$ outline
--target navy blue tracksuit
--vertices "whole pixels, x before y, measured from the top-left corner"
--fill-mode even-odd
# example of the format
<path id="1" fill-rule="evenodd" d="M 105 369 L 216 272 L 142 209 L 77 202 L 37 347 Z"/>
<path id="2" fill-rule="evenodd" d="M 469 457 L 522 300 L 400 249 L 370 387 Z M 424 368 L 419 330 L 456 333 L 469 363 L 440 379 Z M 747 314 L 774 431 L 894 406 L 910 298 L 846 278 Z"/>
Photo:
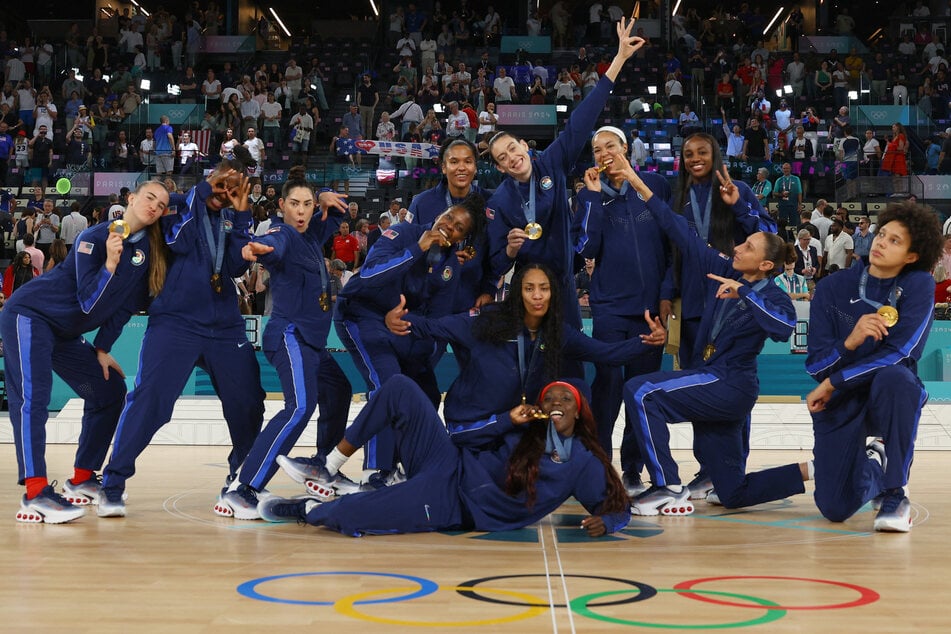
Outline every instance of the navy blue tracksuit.
<path id="1" fill-rule="evenodd" d="M 917 374 L 917 366 L 925 346 L 933 318 L 934 278 L 926 271 L 903 272 L 895 279 L 882 279 L 867 275 L 866 298 L 874 302 L 896 306 L 900 318 L 881 341 L 867 340 L 853 352 L 845 348 L 844 342 L 861 316 L 877 309 L 860 298 L 859 289 L 864 267 L 855 265 L 820 280 L 810 307 L 807 370 L 819 383 L 829 377 L 835 390 L 825 409 L 812 414 L 815 439 L 814 453 L 816 481 L 815 502 L 824 516 L 833 521 L 843 521 L 884 490 L 902 487 L 908 482 L 919 418 L 928 396 Z M 866 436 L 883 436 L 888 467 L 885 471 L 866 454 Z"/>
<path id="2" fill-rule="evenodd" d="M 396 336 L 389 332 L 384 321 L 385 314 L 399 303 L 401 294 L 405 296 L 407 308 L 434 317 L 450 314 L 459 280 L 460 265 L 453 248 L 432 247 L 426 254 L 419 248 L 418 239 L 432 227 L 399 222 L 385 231 L 369 252 L 366 261 L 358 273 L 351 278 L 338 296 L 334 321 L 338 336 L 347 348 L 366 383 L 370 398 L 392 375 L 401 374 L 414 378 L 436 408 L 440 395 L 431 361 L 436 348 L 432 340 Z M 397 462 L 392 432 L 386 428 L 382 436 L 369 442 L 364 449 L 366 469 L 392 470 Z"/>
<path id="3" fill-rule="evenodd" d="M 178 212 L 162 219 L 166 242 L 171 252 L 165 287 L 151 305 L 148 325 L 143 341 L 134 389 L 128 396 L 119 423 L 110 460 L 104 472 L 104 486 L 123 490 L 126 480 L 134 474 L 136 460 L 158 430 L 170 419 L 176 400 L 181 394 L 194 367 L 199 366 L 206 370 L 221 401 L 233 446 L 228 458 L 230 475 L 235 475 L 249 452 L 262 424 L 264 408 L 259 368 L 253 348 L 245 334 L 244 320 L 239 312 L 235 285 L 230 281 L 246 272 L 248 263 L 241 257 L 241 249 L 250 239 L 251 213 L 224 209 L 216 213 L 208 210 L 204 202 L 212 192 L 208 182 L 200 182 L 186 197 L 172 196 Z M 224 249 L 221 271 L 221 292 L 216 292 L 210 282 L 216 266 L 212 256 L 213 247 Z M 206 233 L 211 233 L 211 246 Z"/>
<path id="4" fill-rule="evenodd" d="M 751 285 L 744 281 L 739 290 L 740 299 L 722 299 L 708 302 L 700 326 L 701 342 L 715 346 L 712 356 L 704 361 L 702 347 L 698 345 L 687 371 L 660 372 L 634 378 L 624 386 L 625 409 L 655 486 L 680 485 L 677 465 L 670 453 L 668 423 L 693 422 L 695 454 L 710 476 L 721 502 L 728 507 L 748 506 L 804 492 L 799 466 L 792 464 L 746 475 L 745 470 L 745 423 L 758 395 L 757 358 L 767 337 L 777 341 L 788 339 L 795 327 L 795 310 L 788 296 L 768 278 Z M 711 272 L 720 276 L 741 279 L 728 258 L 693 235 L 685 219 L 672 213 L 663 202 L 654 197 L 646 205 L 673 242 L 682 250 L 691 270 Z M 706 292 L 713 297 L 720 283 L 708 279 Z"/>
<path id="5" fill-rule="evenodd" d="M 451 344 L 455 353 L 466 357 L 458 376 L 447 393 L 444 405 L 444 417 L 451 432 L 456 435 L 469 430 L 482 434 L 482 428 L 491 428 L 507 420 L 509 410 L 521 402 L 523 391 L 528 402 L 534 402 L 541 388 L 556 377 L 547 376 L 545 369 L 545 356 L 551 353 L 540 336 L 533 342 L 526 329 L 521 332 L 526 357 L 524 366 L 519 357 L 518 339 L 497 343 L 484 342 L 473 335 L 473 322 L 478 318 L 476 311 L 436 319 L 426 319 L 410 314 L 404 318 L 412 323 L 412 337 L 434 338 Z M 571 326 L 565 325 L 562 332 L 562 358 L 578 361 L 598 361 L 607 364 L 621 365 L 633 362 L 641 356 L 653 353 L 655 346 L 644 345 L 637 336 L 623 342 L 606 343 L 588 337 Z M 489 305 L 482 310 L 498 310 L 495 306 Z M 525 381 L 523 387 L 521 371 L 525 368 Z"/>
<path id="6" fill-rule="evenodd" d="M 326 343 L 331 323 L 331 313 L 322 309 L 319 298 L 329 299 L 328 276 L 323 255 L 323 246 L 332 239 L 344 215 L 331 209 L 325 222 L 314 216 L 306 232 L 300 234 L 293 226 L 277 223 L 256 241 L 274 248 L 272 252 L 257 257 L 270 273 L 273 310 L 263 334 L 263 351 L 279 375 L 284 395 L 284 408 L 273 417 L 258 436 L 242 467 L 238 480 L 260 492 L 277 470 L 276 457 L 287 454 L 294 446 L 317 407 L 319 394 L 323 394 L 334 403 L 344 403 L 348 409 L 352 394 L 345 376 L 339 381 L 340 368 L 326 353 Z M 325 437 L 319 438 L 318 447 L 326 453 L 342 439 L 348 416 L 343 416 L 330 421 L 331 429 L 317 430 Z"/>
<path id="7" fill-rule="evenodd" d="M 578 194 L 579 208 L 571 225 L 575 251 L 586 258 L 597 259 L 589 291 L 594 338 L 606 342 L 619 342 L 651 332 L 643 316 L 645 309 L 657 316 L 662 287 L 671 287 L 670 254 L 665 234 L 659 228 L 637 192 L 625 181 L 617 192 L 602 179 L 602 192 L 584 189 Z M 661 367 L 663 347 L 656 347 L 622 368 L 601 363 L 595 363 L 596 373 L 592 386 L 592 410 L 598 425 L 599 440 L 607 455 L 612 455 L 612 432 L 621 407 L 623 383 L 637 375 L 658 371 Z M 621 466 L 624 473 L 632 475 L 639 474 L 643 465 L 636 444 L 632 441 L 621 447 Z M 642 179 L 654 194 L 670 204 L 670 188 L 665 178 L 653 173 L 642 173 Z"/>
<path id="8" fill-rule="evenodd" d="M 705 276 L 706 271 L 698 271 L 691 268 L 685 258 L 682 263 L 679 275 L 679 295 L 682 300 L 680 359 L 681 367 L 690 368 L 689 361 L 694 355 L 700 320 L 710 296 Z M 733 208 L 735 214 L 733 244 L 742 244 L 749 235 L 761 231 L 776 233 L 776 225 L 750 188 L 743 182 L 733 181 L 741 196 Z M 690 188 L 700 205 L 704 205 L 710 195 L 718 196 L 718 182 L 713 176 L 709 181 L 693 184 Z M 709 241 L 709 235 L 702 235 L 701 230 L 696 225 L 690 196 L 686 194 L 682 214 L 694 234 L 700 236 L 705 242 Z M 661 299 L 673 299 L 673 296 L 666 296 Z M 716 185 L 711 193 L 711 184 Z M 701 218 L 705 211 L 700 210 Z"/>
<path id="9" fill-rule="evenodd" d="M 7 301 L 0 315 L 0 336 L 4 344 L 5 383 L 18 463 L 18 481 L 21 485 L 26 478 L 47 476 L 45 457 L 46 426 L 54 370 L 84 401 L 84 414 L 74 467 L 96 471 L 101 467 L 117 424 L 125 395 L 125 382 L 118 372 L 111 370 L 107 381 L 97 360 L 96 348 L 108 352 L 131 315 L 147 306 L 150 247 L 145 229 L 126 240 L 114 274 L 105 269 L 108 224 L 98 224 L 81 233 L 63 263 L 18 289 Z M 92 345 L 81 336 L 97 327 L 98 332 Z"/>
<path id="10" fill-rule="evenodd" d="M 535 504 L 527 508 L 525 491 L 513 497 L 504 491 L 508 460 L 521 438 L 521 431 L 509 422 L 507 427 L 488 429 L 478 436 L 470 433 L 467 437 L 471 444 L 451 437 L 418 385 L 406 377 L 394 376 L 381 387 L 346 432 L 347 441 L 358 447 L 387 427 L 393 430 L 408 478 L 405 482 L 373 491 L 352 494 L 312 508 L 305 519 L 309 524 L 322 525 L 352 536 L 458 529 L 486 531 L 514 530 L 536 522 L 555 510 L 573 495 L 590 514 L 598 514 L 607 488 L 605 467 L 579 442 L 574 443 L 570 460 L 556 463 L 547 453 L 539 457 Z M 624 528 L 630 519 L 629 511 L 602 515 L 608 534 Z M 483 449 L 491 441 L 493 449 Z"/>
<path id="11" fill-rule="evenodd" d="M 477 298 L 485 293 L 495 296 L 499 276 L 493 276 L 491 269 L 489 257 L 488 237 L 484 232 L 479 238 L 470 240 L 471 244 L 467 244 L 475 249 L 476 255 L 462 265 L 460 276 L 451 312 L 461 312 L 473 307 Z M 432 226 L 436 219 L 452 205 L 461 202 L 464 198 L 455 198 L 450 195 L 444 178 L 439 184 L 414 196 L 408 210 L 414 214 L 414 223 L 424 226 Z M 489 193 L 473 184 L 469 191 L 486 198 Z"/>
<path id="12" fill-rule="evenodd" d="M 521 183 L 510 177 L 505 178 L 488 202 L 490 218 L 488 234 L 492 270 L 496 277 L 503 275 L 511 266 L 537 262 L 547 265 L 562 283 L 565 320 L 580 329 L 581 319 L 573 278 L 573 252 L 570 228 L 571 214 L 568 198 L 568 175 L 588 142 L 614 85 L 610 79 L 602 77 L 593 91 L 577 105 L 566 123 L 566 127 L 533 163 L 531 182 Z M 530 191 L 533 186 L 536 200 L 535 221 L 543 227 L 543 234 L 538 240 L 525 240 L 513 262 L 506 254 L 507 236 L 512 227 L 524 228 L 528 222 L 525 213 L 525 206 L 530 200 Z"/>

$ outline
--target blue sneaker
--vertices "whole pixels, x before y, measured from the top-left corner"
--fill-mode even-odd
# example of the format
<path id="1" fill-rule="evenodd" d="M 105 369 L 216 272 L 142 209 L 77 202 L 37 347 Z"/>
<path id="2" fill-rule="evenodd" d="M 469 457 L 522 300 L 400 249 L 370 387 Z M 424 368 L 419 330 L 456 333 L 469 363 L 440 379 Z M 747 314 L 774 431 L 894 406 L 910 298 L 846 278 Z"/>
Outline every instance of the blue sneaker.
<path id="1" fill-rule="evenodd" d="M 27 523 L 42 523 L 57 524 L 69 522 L 82 517 L 85 513 L 85 509 L 69 502 L 55 491 L 56 481 L 44 487 L 38 496 L 28 500 L 24 494 L 21 502 L 21 506 L 16 515 L 16 521 Z"/>
<path id="2" fill-rule="evenodd" d="M 102 481 L 101 476 L 97 474 L 93 474 L 91 478 L 82 483 L 74 484 L 69 478 L 65 481 L 62 489 L 64 498 L 73 505 L 82 506 L 98 503 L 98 493 Z"/>
<path id="3" fill-rule="evenodd" d="M 220 516 L 231 517 L 241 520 L 257 520 L 261 518 L 257 510 L 260 501 L 257 492 L 247 485 L 241 484 L 232 491 L 225 491 L 213 507 L 213 511 Z"/>
<path id="4" fill-rule="evenodd" d="M 909 532 L 912 525 L 910 501 L 902 488 L 885 490 L 881 497 L 881 505 L 873 524 L 875 532 Z"/>
<path id="5" fill-rule="evenodd" d="M 297 498 L 289 499 L 272 497 L 260 502 L 257 509 L 260 518 L 269 522 L 292 522 L 305 523 L 307 513 L 322 502 L 312 498 Z"/>
<path id="6" fill-rule="evenodd" d="M 399 468 L 391 470 L 382 470 L 376 471 L 370 474 L 361 490 L 373 490 L 380 489 L 407 481 L 407 478 Z"/>
<path id="7" fill-rule="evenodd" d="M 287 456 L 278 456 L 275 461 L 294 481 L 305 484 L 308 494 L 322 501 L 327 501 L 338 495 L 353 493 L 363 490 L 361 486 L 340 473 L 331 475 L 326 468 L 324 456 L 316 455 L 312 457 L 303 457 L 291 458 Z"/>
<path id="8" fill-rule="evenodd" d="M 648 516 L 654 516 L 658 515 L 675 516 L 691 515 L 694 511 L 694 507 L 690 500 L 690 490 L 684 486 L 680 492 L 676 492 L 669 487 L 654 486 L 632 499 L 631 511 L 633 515 Z"/>
<path id="9" fill-rule="evenodd" d="M 701 472 L 686 486 L 689 492 L 689 500 L 705 500 L 714 487 L 711 479 Z"/>
<path id="10" fill-rule="evenodd" d="M 629 497 L 633 499 L 634 498 L 648 490 L 648 485 L 644 484 L 639 474 L 626 473 L 622 475 L 622 482 Z"/>
<path id="11" fill-rule="evenodd" d="M 104 518 L 109 517 L 126 517 L 125 497 L 124 490 L 114 487 L 101 487 L 98 497 L 98 502 L 97 515 Z"/>

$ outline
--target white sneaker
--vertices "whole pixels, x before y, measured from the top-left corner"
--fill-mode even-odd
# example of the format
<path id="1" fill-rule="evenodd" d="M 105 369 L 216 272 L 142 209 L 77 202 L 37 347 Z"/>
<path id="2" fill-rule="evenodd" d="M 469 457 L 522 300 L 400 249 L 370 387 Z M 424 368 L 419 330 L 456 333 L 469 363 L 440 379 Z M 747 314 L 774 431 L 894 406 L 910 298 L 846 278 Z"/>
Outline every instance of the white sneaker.
<path id="1" fill-rule="evenodd" d="M 55 491 L 54 487 L 56 483 L 48 485 L 35 497 L 29 500 L 24 496 L 21 501 L 21 505 L 16 515 L 16 521 L 27 523 L 42 523 L 57 524 L 69 522 L 82 517 L 85 513 L 85 509 L 69 502 Z"/>
<path id="2" fill-rule="evenodd" d="M 873 524 L 875 532 L 901 532 L 906 533 L 910 531 L 912 525 L 910 499 L 904 494 L 903 489 L 892 489 L 882 494 L 881 506 Z"/>
<path id="3" fill-rule="evenodd" d="M 635 515 L 648 516 L 664 515 L 669 516 L 680 516 L 689 515 L 694 512 L 694 507 L 689 498 L 689 491 L 686 486 L 678 493 L 667 487 L 654 486 L 633 499 L 630 512 Z"/>

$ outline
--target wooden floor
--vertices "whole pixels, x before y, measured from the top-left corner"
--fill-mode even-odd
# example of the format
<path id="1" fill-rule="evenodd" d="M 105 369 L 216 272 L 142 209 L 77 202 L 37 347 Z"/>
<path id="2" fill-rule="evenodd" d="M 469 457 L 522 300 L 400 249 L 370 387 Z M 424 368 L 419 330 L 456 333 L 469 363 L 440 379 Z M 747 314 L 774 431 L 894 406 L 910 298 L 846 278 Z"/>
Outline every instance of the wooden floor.
<path id="1" fill-rule="evenodd" d="M 67 525 L 26 525 L 13 520 L 22 488 L 16 486 L 14 446 L 0 443 L 0 511 L 0 603 L 6 627 L 45 632 L 134 632 L 295 631 L 286 627 L 317 627 L 322 632 L 482 631 L 487 632 L 591 632 L 654 629 L 742 628 L 760 632 L 936 632 L 949 630 L 951 500 L 946 479 L 951 452 L 919 451 L 913 469 L 914 530 L 909 534 L 870 533 L 873 513 L 866 509 L 842 525 L 821 520 L 809 494 L 735 513 L 701 503 L 696 515 L 685 518 L 636 518 L 622 535 L 596 541 L 585 538 L 578 527 L 583 510 L 571 502 L 538 525 L 506 534 L 433 534 L 354 538 L 311 527 L 236 521 L 215 516 L 211 509 L 225 473 L 225 447 L 151 446 L 140 461 L 138 474 L 129 482 L 128 518 L 99 520 L 94 513 Z M 755 450 L 749 459 L 756 468 L 805 459 L 805 452 Z M 47 451 L 51 474 L 69 475 L 74 446 L 54 445 Z M 272 481 L 271 490 L 284 496 L 301 493 L 300 487 L 280 473 Z M 689 474 L 694 465 L 688 454 L 681 452 L 682 473 Z"/>

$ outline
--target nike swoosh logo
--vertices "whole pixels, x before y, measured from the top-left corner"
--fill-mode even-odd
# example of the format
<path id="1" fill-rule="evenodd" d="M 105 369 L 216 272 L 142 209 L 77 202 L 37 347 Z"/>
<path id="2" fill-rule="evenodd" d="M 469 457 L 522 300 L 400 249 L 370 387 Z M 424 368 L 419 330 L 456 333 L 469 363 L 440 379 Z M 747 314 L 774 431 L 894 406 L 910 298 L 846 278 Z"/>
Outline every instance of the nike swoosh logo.
<path id="1" fill-rule="evenodd" d="M 250 342 L 245 341 L 245 342 L 237 344 L 239 349 L 240 348 L 241 348 L 248 344 Z"/>
<path id="2" fill-rule="evenodd" d="M 859 299 L 850 299 L 850 304 L 854 304 L 858 302 L 862 301 L 860 297 Z"/>

